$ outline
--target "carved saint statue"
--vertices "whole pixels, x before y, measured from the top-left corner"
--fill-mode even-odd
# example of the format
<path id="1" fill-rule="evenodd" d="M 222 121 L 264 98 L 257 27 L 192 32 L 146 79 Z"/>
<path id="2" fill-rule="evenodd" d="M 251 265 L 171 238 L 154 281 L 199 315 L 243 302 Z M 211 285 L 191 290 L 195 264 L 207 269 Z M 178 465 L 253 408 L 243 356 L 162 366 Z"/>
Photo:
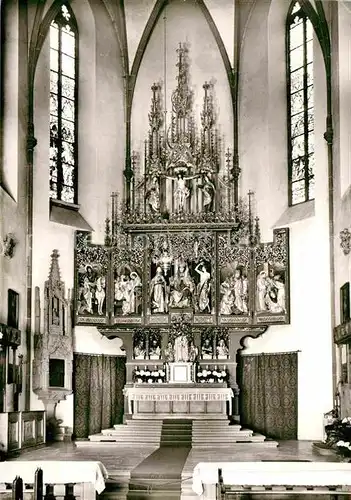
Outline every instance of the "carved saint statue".
<path id="1" fill-rule="evenodd" d="M 197 360 L 198 356 L 198 348 L 193 344 L 195 343 L 191 342 L 190 347 L 189 360 L 193 362 L 195 362 Z"/>
<path id="2" fill-rule="evenodd" d="M 239 315 L 248 313 L 248 280 L 246 276 L 243 276 L 241 269 L 237 268 L 232 276 L 227 278 L 221 284 L 220 290 L 222 296 L 220 304 L 220 314 L 225 315 L 229 315 L 234 314 Z"/>
<path id="3" fill-rule="evenodd" d="M 200 312 L 210 312 L 210 305 L 209 294 L 211 285 L 210 282 L 211 274 L 207 270 L 206 266 L 202 261 L 196 266 L 195 271 L 200 275 L 200 280 L 197 286 L 197 290 L 198 306 Z"/>
<path id="4" fill-rule="evenodd" d="M 177 308 L 187 308 L 192 306 L 193 294 L 195 287 L 194 281 L 191 277 L 189 270 L 188 265 L 183 259 L 177 259 L 175 263 L 175 272 L 174 276 L 170 280 L 170 286 L 171 290 L 170 295 L 170 302 L 169 306 Z"/>
<path id="5" fill-rule="evenodd" d="M 143 340 L 139 340 L 134 347 L 133 351 L 134 359 L 145 359 L 146 355 L 146 352 Z"/>
<path id="6" fill-rule="evenodd" d="M 99 277 L 96 282 L 96 287 L 95 296 L 97 301 L 98 307 L 98 313 L 99 315 L 103 315 L 103 307 L 105 299 L 105 278 L 103 277 Z"/>
<path id="7" fill-rule="evenodd" d="M 150 209 L 152 213 L 156 213 L 159 212 L 160 208 L 160 197 L 159 180 L 157 176 L 153 176 L 148 182 L 145 197 L 149 205 Z"/>
<path id="8" fill-rule="evenodd" d="M 235 301 L 234 299 L 234 312 L 237 314 L 243 314 L 248 312 L 247 297 L 248 289 L 247 282 L 247 278 L 242 276 L 242 272 L 241 269 L 236 269 L 232 281 Z"/>
<path id="9" fill-rule="evenodd" d="M 257 291 L 257 310 L 258 312 L 262 312 L 267 310 L 265 298 L 267 293 L 267 276 L 265 271 L 261 271 L 258 276 L 257 279 L 256 289 Z"/>
<path id="10" fill-rule="evenodd" d="M 169 273 L 173 259 L 173 257 L 168 247 L 167 241 L 163 241 L 161 255 L 158 262 L 161 267 L 163 271 L 165 276 Z"/>
<path id="11" fill-rule="evenodd" d="M 202 359 L 212 359 L 213 357 L 213 346 L 210 338 L 206 337 L 208 338 L 205 338 L 203 344 L 202 343 L 201 353 Z"/>
<path id="12" fill-rule="evenodd" d="M 216 349 L 217 359 L 227 359 L 229 354 L 229 351 L 224 340 L 225 339 L 220 339 L 219 341 Z"/>
<path id="13" fill-rule="evenodd" d="M 161 355 L 161 350 L 159 345 L 157 339 L 153 339 L 150 343 L 149 352 L 149 358 L 154 360 L 156 359 L 160 359 Z"/>
<path id="14" fill-rule="evenodd" d="M 166 286 L 166 281 L 161 267 L 159 265 L 156 270 L 156 274 L 152 279 L 150 283 L 150 290 L 151 308 L 154 313 L 163 313 L 167 312 L 168 306 L 167 302 L 168 302 Z"/>
<path id="15" fill-rule="evenodd" d="M 141 280 L 138 274 L 134 271 L 132 271 L 129 276 L 123 274 L 115 280 L 115 301 L 122 301 L 122 314 L 127 315 L 132 313 L 136 313 L 138 308 L 138 299 L 141 293 Z"/>
<path id="16" fill-rule="evenodd" d="M 233 292 L 227 280 L 221 284 L 220 290 L 222 295 L 222 296 L 220 304 L 220 314 L 223 315 L 231 315 L 233 311 L 234 304 L 234 300 L 235 300 Z"/>
<path id="17" fill-rule="evenodd" d="M 176 362 L 185 362 L 189 361 L 189 349 L 188 340 L 186 336 L 185 335 L 181 335 L 177 337 L 176 338 L 174 342 L 174 357 Z"/>
<path id="18" fill-rule="evenodd" d="M 276 312 L 285 312 L 286 310 L 285 286 L 285 285 L 282 280 L 281 275 L 278 274 L 274 276 L 274 284 L 276 288 L 277 292 L 277 306 L 280 310 Z"/>
<path id="19" fill-rule="evenodd" d="M 202 183 L 197 186 L 202 192 L 203 200 L 203 208 L 205 212 L 209 212 L 213 210 L 213 203 L 216 190 L 214 183 L 211 181 L 207 173 L 205 173 L 202 177 Z"/>

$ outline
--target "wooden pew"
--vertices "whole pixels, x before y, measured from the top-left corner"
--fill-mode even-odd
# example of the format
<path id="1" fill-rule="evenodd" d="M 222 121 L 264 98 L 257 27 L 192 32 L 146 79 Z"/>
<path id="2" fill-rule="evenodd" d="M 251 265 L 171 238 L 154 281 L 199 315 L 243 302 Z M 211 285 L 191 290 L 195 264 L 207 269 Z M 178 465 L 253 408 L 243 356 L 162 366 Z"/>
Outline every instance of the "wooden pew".
<path id="1" fill-rule="evenodd" d="M 23 483 L 23 494 L 20 500 L 56 500 L 96 500 L 96 494 L 100 494 L 105 488 L 105 482 L 108 477 L 107 470 L 101 462 L 91 461 L 9 461 L 0 463 L 0 500 L 11 500 L 12 481 L 15 476 L 20 476 Z M 38 498 L 34 497 L 37 491 Z"/>
<path id="2" fill-rule="evenodd" d="M 294 497 L 298 500 L 299 498 L 304 499 L 311 496 L 328 495 L 329 500 L 338 500 L 346 497 L 351 498 L 351 489 L 338 485 L 332 485 L 323 487 L 310 485 L 301 486 L 281 485 L 268 485 L 260 486 L 259 484 L 247 486 L 245 485 L 234 485 L 224 484 L 222 471 L 219 467 L 218 472 L 218 481 L 216 485 L 216 500 L 235 500 L 248 499 L 254 496 L 259 499 L 262 496 L 267 496 L 270 500 L 278 497 L 287 500 Z"/>
<path id="3" fill-rule="evenodd" d="M 57 497 L 64 500 L 77 500 L 77 496 L 75 494 L 75 484 L 71 483 L 64 484 L 64 490 L 58 491 L 56 496 L 54 490 L 55 485 L 51 484 L 47 484 L 45 490 L 45 496 L 44 492 L 43 472 L 41 468 L 37 468 L 35 472 L 33 484 L 25 484 L 20 476 L 16 476 L 12 483 L 2 483 L 5 487 L 5 489 L 0 490 L 0 500 L 24 500 L 29 498 L 32 500 L 57 500 Z M 84 495 L 78 493 L 78 497 L 83 499 Z"/>

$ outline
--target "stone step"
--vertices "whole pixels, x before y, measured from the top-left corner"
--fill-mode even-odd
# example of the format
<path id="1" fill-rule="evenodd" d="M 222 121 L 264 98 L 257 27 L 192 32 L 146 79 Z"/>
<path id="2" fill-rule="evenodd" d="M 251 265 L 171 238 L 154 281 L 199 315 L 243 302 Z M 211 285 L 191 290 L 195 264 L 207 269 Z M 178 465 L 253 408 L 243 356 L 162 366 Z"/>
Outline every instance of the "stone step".
<path id="1" fill-rule="evenodd" d="M 146 436 L 144 435 L 152 436 L 152 435 L 156 436 L 160 436 L 161 432 L 161 429 L 150 429 L 142 430 L 126 429 L 112 428 L 110 429 L 103 429 L 100 433 L 107 435 L 122 435 L 120 436 L 129 435 L 139 435 Z"/>
<path id="2" fill-rule="evenodd" d="M 163 430 L 176 431 L 191 431 L 192 427 L 191 425 L 174 425 L 164 424 L 162 427 Z"/>
<path id="3" fill-rule="evenodd" d="M 245 432 L 233 434 L 221 435 L 223 436 L 215 435 L 210 435 L 194 436 L 193 434 L 193 440 L 203 440 L 207 439 L 212 441 L 217 439 L 222 441 L 226 439 L 231 439 L 229 440 L 237 439 L 246 440 L 250 441 L 252 439 L 265 439 L 265 436 L 264 436 L 260 434 L 256 434 L 251 431 L 246 433 Z"/>
<path id="4" fill-rule="evenodd" d="M 116 435 L 107 435 L 100 433 L 88 436 L 91 442 L 119 442 L 124 443 L 128 442 L 141 443 L 160 443 L 160 437 L 156 438 L 152 436 L 151 437 L 147 436 L 127 436 L 123 437 Z"/>
<path id="5" fill-rule="evenodd" d="M 170 447 L 174 448 L 174 447 L 178 448 L 181 447 L 185 447 L 192 448 L 192 444 L 191 440 L 189 441 L 170 440 L 169 441 L 163 442 L 161 443 L 161 447 Z"/>
<path id="6" fill-rule="evenodd" d="M 158 420 L 150 419 L 142 421 L 132 419 L 134 420 L 128 420 L 127 419 L 126 424 L 115 424 L 118 425 L 139 426 L 144 426 L 142 427 L 149 426 L 153 426 L 157 425 L 162 426 L 162 420 Z"/>
<path id="7" fill-rule="evenodd" d="M 100 434 L 94 436 L 100 436 L 100 441 L 107 440 L 132 441 L 132 440 L 136 442 L 140 441 L 148 442 L 152 441 L 153 442 L 160 442 L 162 436 L 158 435 L 138 435 L 133 433 L 129 434 L 126 434 L 122 435 L 118 433 L 113 434 L 106 434 L 98 433 Z"/>
<path id="8" fill-rule="evenodd" d="M 163 429 L 161 434 L 164 435 L 180 435 L 178 436 L 185 435 L 192 435 L 192 433 L 191 429 L 174 429 L 176 430 L 168 429 Z"/>
<path id="9" fill-rule="evenodd" d="M 228 448 L 229 445 L 231 447 L 229 448 L 238 447 L 239 449 L 243 449 L 243 445 L 248 446 L 245 449 L 252 451 L 253 446 L 259 449 L 264 448 L 275 448 L 279 446 L 279 442 L 268 440 L 263 440 L 261 441 L 254 441 L 224 442 L 220 442 L 214 443 L 216 442 L 198 443 L 192 443 L 192 449 L 203 449 Z"/>
<path id="10" fill-rule="evenodd" d="M 134 441 L 136 440 L 120 441 L 91 441 L 87 440 L 85 441 L 76 441 L 75 444 L 77 448 L 94 448 L 97 453 L 106 449 L 106 447 L 110 447 L 116 446 L 128 448 L 131 447 L 135 449 L 136 444 L 141 448 L 145 449 L 155 450 L 159 447 L 159 441 L 155 442 L 145 442 L 147 443 L 139 442 Z"/>
<path id="11" fill-rule="evenodd" d="M 160 441 L 161 446 L 165 443 L 170 442 L 168 441 L 183 443 L 192 443 L 192 437 L 190 436 L 183 436 L 181 437 L 169 435 L 169 436 L 162 437 Z"/>
<path id="12" fill-rule="evenodd" d="M 248 439 L 252 437 L 254 433 L 250 432 L 238 432 L 236 433 L 230 433 L 224 434 L 220 433 L 206 434 L 192 434 L 193 440 L 218 439 L 216 440 L 234 439 L 241 438 Z"/>
<path id="13" fill-rule="evenodd" d="M 237 430 L 242 428 L 242 426 L 238 424 L 230 425 L 224 421 L 220 420 L 219 421 L 213 420 L 209 421 L 194 421 L 193 424 L 193 429 L 204 429 L 202 428 L 211 429 L 217 428 L 230 429 L 237 429 Z"/>
<path id="14" fill-rule="evenodd" d="M 147 491 L 133 490 L 128 492 L 126 499 L 129 500 L 166 500 L 164 499 L 171 500 L 179 500 L 180 496 L 180 492 L 166 490 L 158 491 Z"/>
<path id="15" fill-rule="evenodd" d="M 136 432 L 149 431 L 161 431 L 162 427 L 161 425 L 159 426 L 131 426 L 127 425 L 122 427 L 114 426 L 115 429 L 123 428 L 127 430 Z"/>
<path id="16" fill-rule="evenodd" d="M 213 442 L 244 441 L 249 442 L 255 437 L 253 436 L 245 436 L 235 435 L 237 436 L 216 437 L 211 436 L 205 437 L 206 436 L 200 437 L 192 437 L 192 442 L 196 443 L 197 442 Z"/>

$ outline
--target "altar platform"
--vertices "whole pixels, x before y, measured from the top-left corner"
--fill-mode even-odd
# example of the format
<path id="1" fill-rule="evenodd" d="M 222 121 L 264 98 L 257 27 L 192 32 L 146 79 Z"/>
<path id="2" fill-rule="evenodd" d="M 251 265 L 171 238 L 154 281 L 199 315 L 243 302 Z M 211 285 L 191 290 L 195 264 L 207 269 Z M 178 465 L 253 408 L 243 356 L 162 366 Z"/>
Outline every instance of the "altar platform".
<path id="1" fill-rule="evenodd" d="M 127 401 L 128 414 L 133 419 L 149 419 L 162 420 L 166 419 L 217 420 L 227 420 L 232 414 L 232 405 L 233 391 L 224 384 L 213 384 L 189 383 L 185 386 L 184 384 L 142 384 L 126 385 L 124 389 L 124 395 Z"/>

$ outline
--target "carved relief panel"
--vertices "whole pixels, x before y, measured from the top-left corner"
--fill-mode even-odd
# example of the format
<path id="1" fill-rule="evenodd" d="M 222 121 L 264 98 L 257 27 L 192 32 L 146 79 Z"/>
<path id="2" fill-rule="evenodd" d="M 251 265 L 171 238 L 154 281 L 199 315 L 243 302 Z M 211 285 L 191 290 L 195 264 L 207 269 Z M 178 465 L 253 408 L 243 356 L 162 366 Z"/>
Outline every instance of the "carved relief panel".
<path id="1" fill-rule="evenodd" d="M 173 315 L 182 311 L 190 315 L 192 323 L 201 326 L 211 325 L 236 326 L 240 325 L 285 323 L 289 322 L 289 280 L 288 229 L 275 230 L 273 242 L 261 244 L 238 243 L 234 232 L 189 230 L 147 234 L 120 232 L 118 248 L 93 245 L 91 250 L 84 248 L 85 261 L 92 270 L 84 271 L 82 254 L 77 258 L 76 323 L 94 324 L 167 326 L 171 323 Z M 97 276 L 106 276 L 101 310 L 104 314 L 99 314 Z M 93 305 L 89 316 L 87 312 L 84 286 Z M 53 298 L 52 315 L 56 314 L 56 303 Z M 59 319 L 53 315 L 52 323 Z M 86 236 L 84 245 L 89 246 Z"/>
<path id="2" fill-rule="evenodd" d="M 255 249 L 254 262 L 255 295 L 254 314 L 255 321 L 262 324 L 285 323 L 289 323 L 289 262 L 288 229 L 280 229 L 274 231 L 274 238 L 273 243 L 268 243 L 260 245 Z"/>
<path id="3" fill-rule="evenodd" d="M 148 239 L 149 243 L 150 257 L 148 262 L 150 281 L 148 303 L 148 313 L 152 315 L 157 314 L 166 314 L 175 309 L 185 309 L 190 311 L 194 314 L 214 314 L 216 301 L 214 243 L 214 235 L 210 232 L 182 232 L 172 233 L 168 235 L 150 235 Z"/>
<path id="4" fill-rule="evenodd" d="M 109 251 L 105 246 L 91 244 L 91 236 L 89 233 L 78 232 L 76 240 L 75 263 L 76 261 L 76 311 L 79 317 L 79 323 L 106 323 L 106 316 L 108 310 L 106 292 L 109 266 Z"/>

